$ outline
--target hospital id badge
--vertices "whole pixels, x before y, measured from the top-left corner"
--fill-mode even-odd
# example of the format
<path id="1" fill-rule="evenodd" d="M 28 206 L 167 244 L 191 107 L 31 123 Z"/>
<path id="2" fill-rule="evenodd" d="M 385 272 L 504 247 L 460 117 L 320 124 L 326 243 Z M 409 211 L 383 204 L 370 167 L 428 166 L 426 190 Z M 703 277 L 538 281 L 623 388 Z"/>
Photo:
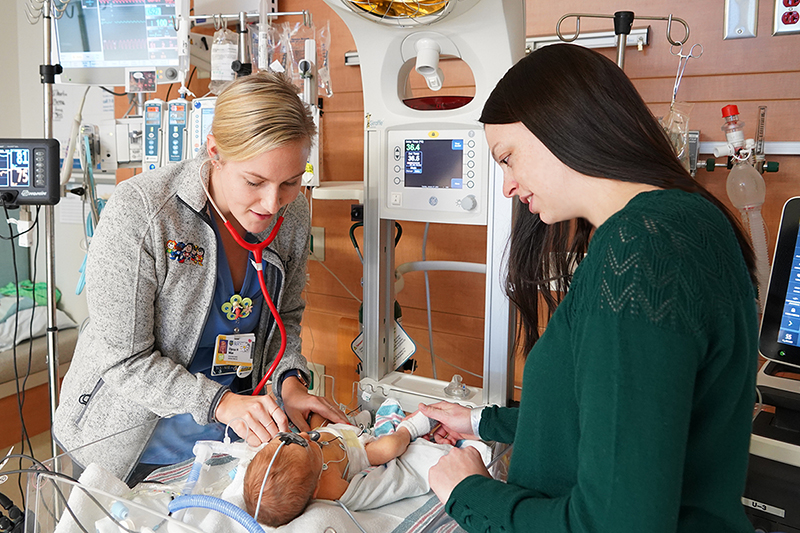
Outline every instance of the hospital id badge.
<path id="1" fill-rule="evenodd" d="M 245 377 L 252 372 L 253 360 L 253 350 L 255 346 L 255 334 L 235 334 L 233 335 L 218 335 L 216 339 L 214 353 L 214 359 L 211 371 L 211 376 L 230 374 L 236 374 L 240 377 Z"/>

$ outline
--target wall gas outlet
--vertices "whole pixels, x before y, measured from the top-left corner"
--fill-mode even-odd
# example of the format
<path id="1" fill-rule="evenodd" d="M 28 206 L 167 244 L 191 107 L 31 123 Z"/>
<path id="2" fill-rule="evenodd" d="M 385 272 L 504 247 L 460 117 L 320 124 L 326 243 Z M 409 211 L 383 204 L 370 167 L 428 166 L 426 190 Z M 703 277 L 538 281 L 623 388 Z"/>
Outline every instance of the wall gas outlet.
<path id="1" fill-rule="evenodd" d="M 800 0 L 775 0 L 775 6 L 773 30 L 773 35 L 778 35 L 800 33 Z"/>
<path id="2" fill-rule="evenodd" d="M 751 38 L 757 36 L 758 8 L 758 0 L 725 0 L 724 9 L 724 20 L 723 37 L 725 40 L 732 39 Z"/>
<path id="3" fill-rule="evenodd" d="M 308 366 L 310 377 L 309 390 L 310 394 L 325 397 L 325 379 L 324 377 L 325 369 L 324 365 L 308 362 L 307 366 Z"/>

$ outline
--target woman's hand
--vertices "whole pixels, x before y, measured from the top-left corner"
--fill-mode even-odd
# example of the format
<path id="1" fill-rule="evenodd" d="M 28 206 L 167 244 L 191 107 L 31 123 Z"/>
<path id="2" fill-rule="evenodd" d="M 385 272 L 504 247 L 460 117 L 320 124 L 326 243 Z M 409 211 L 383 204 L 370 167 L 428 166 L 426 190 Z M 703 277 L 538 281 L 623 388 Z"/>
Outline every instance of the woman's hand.
<path id="1" fill-rule="evenodd" d="M 440 459 L 429 471 L 429 482 L 432 489 L 443 504 L 447 502 L 453 489 L 463 480 L 470 475 L 482 475 L 486 477 L 491 477 L 483 463 L 480 453 L 473 447 L 469 446 L 463 448 L 452 448 L 448 454 Z"/>
<path id="2" fill-rule="evenodd" d="M 220 423 L 230 424 L 236 433 L 244 438 L 251 446 L 257 446 L 268 441 L 279 432 L 288 430 L 288 420 L 286 415 L 278 406 L 274 398 L 268 395 L 253 396 L 247 395 L 240 395 L 229 391 L 224 393 L 215 411 L 215 417 Z"/>
<path id="3" fill-rule="evenodd" d="M 435 442 L 442 444 L 448 444 L 455 445 L 458 440 L 466 439 L 479 440 L 479 436 L 473 435 L 470 416 L 471 410 L 460 405 L 448 402 L 439 402 L 428 406 L 424 404 L 419 404 L 419 409 L 424 415 L 441 423 L 441 426 L 433 432 Z"/>
<path id="4" fill-rule="evenodd" d="M 296 377 L 292 376 L 285 379 L 281 386 L 281 395 L 284 402 L 284 408 L 289 418 L 300 431 L 307 431 L 311 429 L 307 421 L 312 413 L 316 413 L 335 423 L 349 423 L 341 411 L 333 406 L 324 398 L 309 394 L 307 388 Z"/>

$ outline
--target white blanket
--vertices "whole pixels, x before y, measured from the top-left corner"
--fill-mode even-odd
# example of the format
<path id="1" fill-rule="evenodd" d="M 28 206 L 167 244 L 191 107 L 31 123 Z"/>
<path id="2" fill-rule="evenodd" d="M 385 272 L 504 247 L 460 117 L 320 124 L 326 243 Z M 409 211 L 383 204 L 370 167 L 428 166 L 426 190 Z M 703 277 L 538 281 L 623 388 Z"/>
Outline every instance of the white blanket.
<path id="1" fill-rule="evenodd" d="M 384 465 L 368 469 L 356 475 L 341 500 L 366 532 L 420 532 L 442 515 L 442 504 L 430 491 L 427 472 L 452 447 L 431 443 L 418 438 L 402 456 Z M 264 531 L 285 533 L 321 531 L 327 527 L 333 527 L 337 533 L 352 532 L 361 533 L 359 527 L 344 509 L 335 502 L 315 499 L 303 514 L 288 524 L 279 528 L 264 527 Z M 239 462 L 232 480 L 219 495 L 218 489 L 235 463 L 222 463 L 205 470 L 198 481 L 199 493 L 214 494 L 244 509 L 243 482 L 249 459 L 244 459 Z M 243 527 L 232 519 L 218 512 L 204 509 L 187 509 L 181 520 L 207 533 L 246 531 Z M 108 476 L 82 476 L 80 481 L 87 486 L 100 488 L 119 496 L 127 487 L 117 479 L 111 488 L 108 483 Z M 485 463 L 490 462 L 491 450 L 484 443 L 469 443 L 480 451 Z M 75 525 L 68 519 L 59 524 L 58 533 L 71 533 Z M 80 505 L 82 509 L 92 513 L 92 518 L 99 518 L 90 506 Z M 170 484 L 181 486 L 180 479 L 172 479 Z M 86 471 L 96 473 L 92 465 Z M 77 493 L 73 491 L 69 504 Z M 187 463 L 184 473 L 191 467 Z M 446 530 L 452 530 L 453 522 Z"/>

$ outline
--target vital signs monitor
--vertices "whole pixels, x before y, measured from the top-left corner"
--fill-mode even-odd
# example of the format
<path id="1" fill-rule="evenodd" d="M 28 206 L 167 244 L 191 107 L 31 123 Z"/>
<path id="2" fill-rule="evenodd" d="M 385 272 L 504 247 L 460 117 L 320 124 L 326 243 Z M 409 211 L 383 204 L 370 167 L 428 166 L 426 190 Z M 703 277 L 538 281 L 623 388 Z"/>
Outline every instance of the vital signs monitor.
<path id="1" fill-rule="evenodd" d="M 0 198 L 6 206 L 33 205 L 56 205 L 60 198 L 59 173 L 59 142 L 54 139 L 0 139 Z"/>
<path id="2" fill-rule="evenodd" d="M 172 83 L 178 80 L 178 39 L 172 21 L 176 14 L 174 1 L 164 0 L 84 0 L 70 2 L 62 17 L 55 17 L 55 40 L 58 60 L 63 69 L 60 79 L 60 83 L 112 85 L 125 86 L 127 69 L 156 69 L 157 83 Z"/>

